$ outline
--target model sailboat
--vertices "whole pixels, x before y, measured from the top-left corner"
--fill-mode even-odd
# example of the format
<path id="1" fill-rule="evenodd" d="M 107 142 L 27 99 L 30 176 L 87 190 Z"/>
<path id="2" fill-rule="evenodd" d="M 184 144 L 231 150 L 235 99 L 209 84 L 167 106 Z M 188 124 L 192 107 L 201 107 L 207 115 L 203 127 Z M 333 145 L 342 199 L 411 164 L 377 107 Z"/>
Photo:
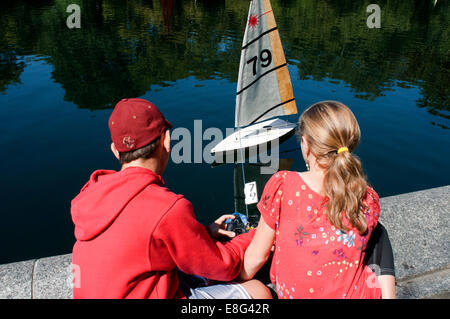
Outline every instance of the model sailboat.
<path id="1" fill-rule="evenodd" d="M 290 133 L 295 129 L 296 125 L 275 117 L 285 115 L 296 114 L 297 110 L 288 69 L 278 30 L 270 2 L 270 0 L 251 0 L 241 55 L 236 97 L 235 124 L 237 130 L 214 147 L 211 151 L 213 153 L 226 152 L 244 149 L 276 140 Z"/>

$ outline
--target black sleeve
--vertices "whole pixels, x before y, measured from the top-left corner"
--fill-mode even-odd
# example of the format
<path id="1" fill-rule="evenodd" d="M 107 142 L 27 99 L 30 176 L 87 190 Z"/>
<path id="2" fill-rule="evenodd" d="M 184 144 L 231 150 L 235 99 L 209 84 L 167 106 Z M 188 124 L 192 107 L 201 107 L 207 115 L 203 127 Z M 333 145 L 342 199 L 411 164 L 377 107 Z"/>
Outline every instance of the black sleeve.
<path id="1" fill-rule="evenodd" d="M 393 252 L 390 240 L 387 231 L 384 226 L 380 223 L 374 228 L 374 229 L 370 237 L 366 250 L 366 254 L 364 259 L 364 263 L 370 267 L 376 274 L 377 276 L 382 275 L 390 275 L 395 276 L 395 270 Z"/>

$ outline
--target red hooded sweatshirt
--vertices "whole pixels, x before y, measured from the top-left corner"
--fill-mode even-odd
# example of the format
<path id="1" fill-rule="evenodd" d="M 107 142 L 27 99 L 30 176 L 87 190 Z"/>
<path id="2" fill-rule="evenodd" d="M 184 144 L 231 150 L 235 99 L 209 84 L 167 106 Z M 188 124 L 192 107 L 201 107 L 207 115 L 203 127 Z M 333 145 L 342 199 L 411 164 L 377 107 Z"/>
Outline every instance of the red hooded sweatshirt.
<path id="1" fill-rule="evenodd" d="M 76 242 L 73 249 L 72 261 L 74 266 L 74 298 L 185 298 L 179 287 L 177 268 L 186 273 L 202 276 L 215 280 L 226 281 L 232 280 L 239 274 L 244 253 L 254 233 L 239 236 L 226 243 L 214 241 L 209 235 L 205 227 L 196 221 L 191 203 L 181 195 L 176 195 L 166 188 L 161 177 L 148 169 L 137 167 L 131 167 L 122 171 L 100 170 L 93 172 L 89 181 L 72 201 L 71 213 L 75 228 Z"/>

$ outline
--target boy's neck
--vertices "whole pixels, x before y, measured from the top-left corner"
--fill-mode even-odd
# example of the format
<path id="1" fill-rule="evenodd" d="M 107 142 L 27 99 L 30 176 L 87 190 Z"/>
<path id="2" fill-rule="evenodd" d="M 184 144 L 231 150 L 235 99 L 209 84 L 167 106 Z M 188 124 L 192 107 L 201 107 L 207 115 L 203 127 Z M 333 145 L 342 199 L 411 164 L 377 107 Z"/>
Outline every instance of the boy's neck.
<path id="1" fill-rule="evenodd" d="M 122 171 L 129 167 L 139 167 L 148 169 L 155 173 L 159 175 L 162 175 L 161 167 L 159 159 L 153 158 L 142 160 L 144 159 L 138 159 L 134 161 L 127 163 L 123 164 L 121 170 Z"/>

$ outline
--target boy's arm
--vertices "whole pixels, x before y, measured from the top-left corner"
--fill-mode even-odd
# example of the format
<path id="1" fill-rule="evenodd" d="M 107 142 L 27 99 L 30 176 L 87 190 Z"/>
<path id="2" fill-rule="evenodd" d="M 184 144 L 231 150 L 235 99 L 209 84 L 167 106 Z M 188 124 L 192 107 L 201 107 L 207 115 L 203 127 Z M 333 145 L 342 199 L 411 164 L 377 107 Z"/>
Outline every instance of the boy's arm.
<path id="1" fill-rule="evenodd" d="M 175 203 L 160 221 L 152 237 L 153 244 L 166 247 L 172 259 L 180 270 L 188 274 L 194 274 L 215 280 L 226 281 L 232 280 L 239 274 L 245 251 L 251 240 L 254 234 L 254 231 L 235 237 L 231 241 L 224 243 L 213 240 L 208 233 L 205 227 L 196 220 L 194 215 L 192 206 L 190 202 L 183 198 Z M 158 258 L 158 256 L 153 256 L 153 258 Z"/>

